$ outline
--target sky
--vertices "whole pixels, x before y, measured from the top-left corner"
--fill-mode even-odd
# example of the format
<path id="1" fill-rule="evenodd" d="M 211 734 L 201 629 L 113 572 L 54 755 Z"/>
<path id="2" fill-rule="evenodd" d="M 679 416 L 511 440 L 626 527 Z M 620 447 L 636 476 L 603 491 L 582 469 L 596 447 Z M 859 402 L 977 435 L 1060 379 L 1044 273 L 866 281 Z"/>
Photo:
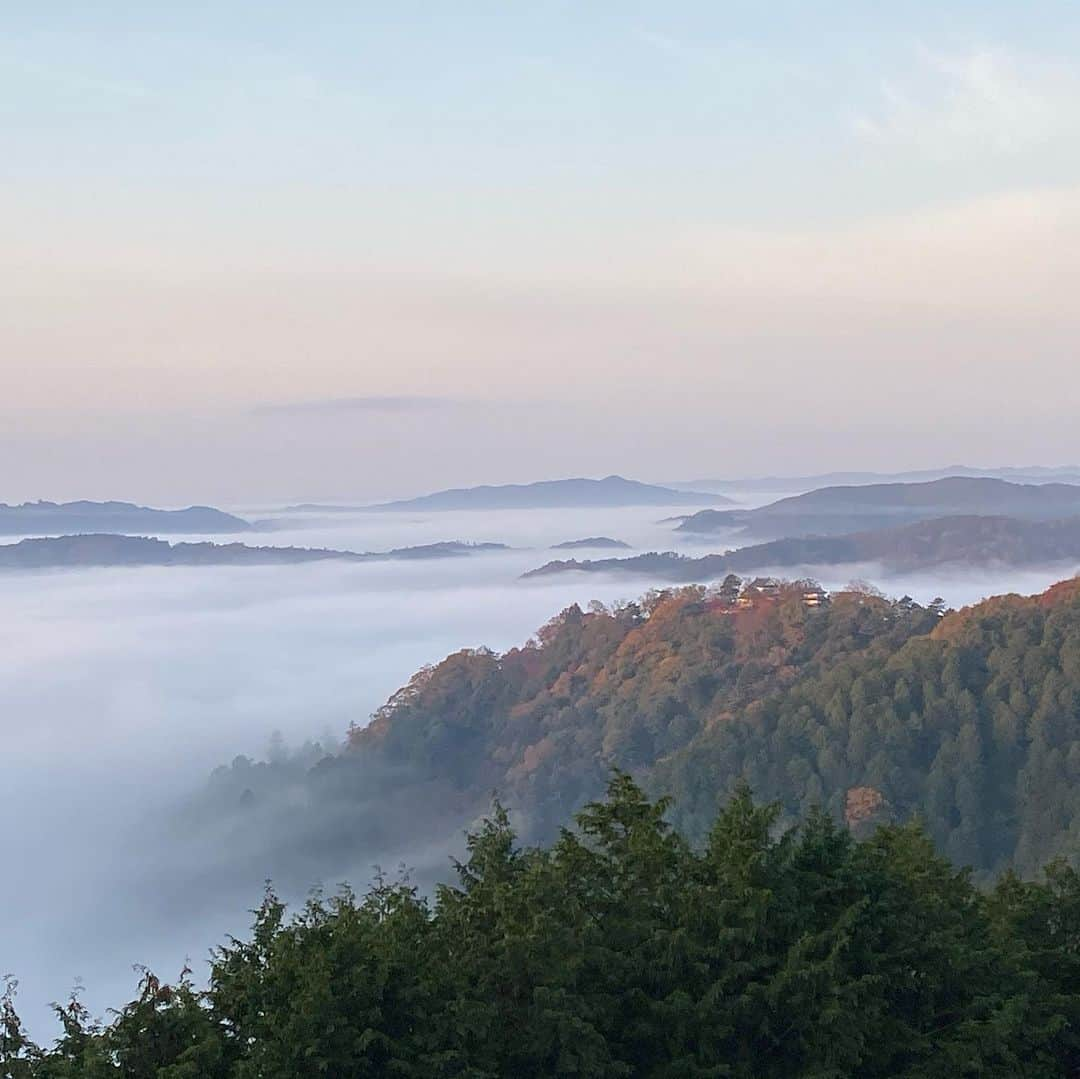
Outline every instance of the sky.
<path id="1" fill-rule="evenodd" d="M 855 469 L 1080 462 L 1077 281 L 1080 245 L 1080 10 L 1073 2 L 922 3 L 483 2 L 77 2 L 11 0 L 0 45 L 0 500 L 122 497 L 164 504 L 399 496 L 448 486 L 618 472 L 650 480 Z"/>

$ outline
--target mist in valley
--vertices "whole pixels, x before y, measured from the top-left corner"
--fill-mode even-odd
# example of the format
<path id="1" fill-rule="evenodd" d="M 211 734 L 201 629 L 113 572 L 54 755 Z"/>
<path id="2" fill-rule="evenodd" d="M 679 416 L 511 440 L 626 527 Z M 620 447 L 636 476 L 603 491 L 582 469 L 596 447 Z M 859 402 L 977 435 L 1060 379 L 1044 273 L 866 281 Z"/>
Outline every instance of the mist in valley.
<path id="1" fill-rule="evenodd" d="M 192 813 L 190 803 L 202 799 L 213 770 L 237 758 L 318 754 L 307 742 L 334 753 L 351 723 L 360 724 L 420 667 L 460 648 L 484 645 L 501 650 L 522 642 L 559 610 L 575 601 L 628 599 L 649 586 L 646 581 L 520 583 L 518 576 L 544 558 L 549 544 L 601 532 L 642 544 L 664 541 L 670 526 L 655 523 L 666 511 L 630 510 L 411 515 L 367 514 L 306 522 L 270 535 L 269 543 L 375 550 L 447 539 L 498 540 L 516 549 L 422 562 L 255 567 L 101 569 L 4 574 L 0 626 L 0 709 L 5 737 L 0 762 L 0 812 L 5 823 L 5 916 L 0 921 L 0 971 L 20 979 L 20 1008 L 35 1032 L 52 1030 L 47 1008 L 81 978 L 84 999 L 94 1012 L 128 998 L 136 962 L 173 977 L 188 957 L 198 972 L 206 950 L 227 932 L 241 932 L 268 876 L 293 901 L 319 883 L 331 888 L 346 878 L 363 889 L 377 863 L 392 872 L 405 863 L 420 884 L 447 874 L 462 830 L 438 821 L 430 848 L 382 846 L 358 826 L 357 816 L 403 818 L 420 834 L 428 831 L 424 805 L 348 804 L 348 838 L 323 858 L 286 798 L 251 815 Z M 327 829 L 334 809 L 323 805 Z"/>
<path id="2" fill-rule="evenodd" d="M 585 536 L 610 535 L 640 551 L 700 548 L 675 535 L 663 509 L 629 509 L 427 514 L 291 515 L 270 543 L 372 550 L 452 539 L 507 542 L 512 549 L 420 563 L 322 564 L 283 567 L 110 569 L 6 574 L 0 631 L 0 713 L 4 728 L 0 794 L 5 836 L 5 916 L 0 921 L 0 970 L 20 979 L 20 1010 L 39 1037 L 53 1031 L 47 1005 L 82 980 L 84 1000 L 95 1014 L 127 998 L 134 986 L 133 964 L 144 964 L 171 978 L 189 960 L 199 976 L 208 949 L 228 933 L 242 933 L 266 878 L 290 901 L 346 880 L 363 890 L 378 864 L 392 874 L 406 866 L 420 888 L 450 876 L 450 857 L 462 851 L 462 821 L 445 819 L 412 788 L 403 802 L 393 775 L 346 775 L 349 797 L 308 805 L 301 777 L 313 762 L 338 749 L 350 724 L 360 724 L 418 669 L 464 647 L 519 645 L 568 604 L 632 599 L 657 583 L 643 578 L 573 575 L 523 583 L 519 575 L 548 559 L 552 544 Z M 963 605 L 1003 591 L 1034 592 L 1067 574 L 1054 567 L 1017 573 L 939 573 L 878 582 L 887 593 Z M 258 802 L 255 813 L 235 804 L 238 775 Z M 827 587 L 842 587 L 853 574 L 823 574 Z M 874 567 L 851 568 L 873 582 Z"/>

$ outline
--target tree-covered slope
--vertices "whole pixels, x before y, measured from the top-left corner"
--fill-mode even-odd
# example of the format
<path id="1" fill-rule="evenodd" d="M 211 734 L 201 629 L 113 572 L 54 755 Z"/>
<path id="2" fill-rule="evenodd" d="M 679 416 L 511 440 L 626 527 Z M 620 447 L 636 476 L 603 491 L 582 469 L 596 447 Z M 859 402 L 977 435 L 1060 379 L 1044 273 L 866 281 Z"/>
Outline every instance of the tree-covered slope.
<path id="1" fill-rule="evenodd" d="M 810 584 L 661 592 L 614 610 L 569 608 L 525 647 L 508 652 L 464 651 L 417 675 L 337 757 L 324 758 L 306 773 L 307 795 L 287 798 L 290 816 L 333 808 L 337 843 L 385 820 L 420 843 L 418 817 L 438 815 L 444 828 L 481 811 L 496 787 L 535 842 L 521 848 L 503 810 L 474 829 L 456 883 L 424 897 L 409 885 L 379 880 L 366 897 L 314 898 L 290 921 L 272 893 L 258 912 L 252 934 L 215 950 L 206 994 L 187 976 L 171 987 L 146 974 L 139 996 L 101 1026 L 75 1001 L 58 1009 L 64 1032 L 54 1048 L 38 1048 L 25 1036 L 11 994 L 0 998 L 0 1075 L 31 1079 L 85 1076 L 242 1077 L 347 1076 L 620 1076 L 847 1077 L 1060 1076 L 1080 1074 L 1080 885 L 1075 867 L 1080 800 L 1080 580 L 1033 597 L 1005 596 L 956 613 L 852 590 L 824 605 Z M 651 801 L 616 764 L 674 800 Z M 745 781 L 775 806 L 754 804 Z M 338 812 L 351 797 L 364 812 Z"/>
<path id="2" fill-rule="evenodd" d="M 547 835 L 601 788 L 612 765 L 631 770 L 653 789 L 676 795 L 676 818 L 692 837 L 701 835 L 720 798 L 742 778 L 794 816 L 820 803 L 855 826 L 918 814 L 949 856 L 988 872 L 1013 864 L 1026 873 L 1053 855 L 1080 850 L 1080 584 L 1068 581 L 1040 597 L 1003 597 L 941 619 L 941 610 L 856 592 L 838 594 L 824 607 L 806 605 L 803 586 L 792 585 L 741 608 L 699 587 L 656 594 L 614 610 L 570 608 L 541 630 L 534 642 L 500 656 L 483 650 L 460 652 L 421 672 L 382 709 L 368 727 L 352 731 L 348 756 L 409 767 L 422 781 L 443 783 L 469 801 L 496 789 L 522 811 L 536 835 Z"/>
<path id="3" fill-rule="evenodd" d="M 955 1079 L 962 1076 L 1043 1079 L 1075 1075 L 1080 1067 L 1080 882 L 1074 870 L 1056 863 L 1035 883 L 1007 875 L 987 893 L 939 855 L 917 826 L 887 826 L 860 842 L 824 813 L 812 814 L 799 828 L 783 829 L 776 808 L 759 806 L 741 789 L 711 822 L 704 842 L 694 847 L 666 822 L 666 803 L 649 801 L 625 774 L 613 777 L 605 801 L 588 805 L 550 846 L 522 848 L 499 807 L 471 836 L 455 882 L 426 899 L 406 883 L 381 880 L 364 896 L 313 897 L 292 919 L 269 891 L 246 938 L 229 940 L 213 952 L 205 993 L 186 971 L 174 986 L 144 972 L 136 998 L 111 1014 L 107 1026 L 92 1019 L 76 997 L 56 1009 L 63 1029 L 54 1047 L 38 1048 L 21 1026 L 12 989 L 0 997 L 0 1074 L 11 1079 L 302 1079 L 400 1076 L 404 1079 L 544 1079 L 555 1075 L 589 1079 Z"/>
<path id="4" fill-rule="evenodd" d="M 877 642 L 707 727 L 656 767 L 655 780 L 681 798 L 691 822 L 711 813 L 717 777 L 741 776 L 797 813 L 819 802 L 854 821 L 921 815 L 935 839 L 954 861 L 994 872 L 1010 865 L 1029 873 L 1051 856 L 1080 852 L 1080 585 L 1069 581 L 1036 598 L 1004 597 L 948 616 L 928 635 L 915 636 L 898 648 Z"/>

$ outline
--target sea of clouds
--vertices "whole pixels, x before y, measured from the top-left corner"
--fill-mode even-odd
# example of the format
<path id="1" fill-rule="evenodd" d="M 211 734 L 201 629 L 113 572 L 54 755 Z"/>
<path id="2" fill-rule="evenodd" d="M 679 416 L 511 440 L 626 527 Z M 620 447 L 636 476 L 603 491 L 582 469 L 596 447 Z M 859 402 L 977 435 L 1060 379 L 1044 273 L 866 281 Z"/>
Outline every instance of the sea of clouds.
<path id="1" fill-rule="evenodd" d="M 266 872 L 258 859 L 159 827 L 179 803 L 204 786 L 211 770 L 241 754 L 260 758 L 277 731 L 288 747 L 314 739 L 333 749 L 351 723 L 361 723 L 420 667 L 462 647 L 486 645 L 499 651 L 522 642 L 568 603 L 631 599 L 658 582 L 635 578 L 572 574 L 522 582 L 519 575 L 556 556 L 552 543 L 601 534 L 629 542 L 633 551 L 595 553 L 594 557 L 673 549 L 702 554 L 701 542 L 679 537 L 660 519 L 686 511 L 657 509 L 499 511 L 482 513 L 278 514 L 280 529 L 244 541 L 373 551 L 446 540 L 503 542 L 511 550 L 422 562 L 332 563 L 272 567 L 99 569 L 4 575 L 0 582 L 0 811 L 4 836 L 0 971 L 20 978 L 20 1007 L 36 1035 L 49 1037 L 48 1002 L 63 998 L 77 978 L 85 983 L 84 998 L 96 1014 L 126 999 L 134 984 L 132 964 L 146 964 L 170 978 L 188 958 L 200 974 L 209 946 L 244 930 Z M 879 583 L 890 593 L 928 601 L 939 594 L 957 607 L 1001 591 L 1037 592 L 1065 574 L 1053 567 L 1044 571 L 931 574 Z M 371 851 L 302 884 L 333 886 L 346 876 L 362 889 L 384 851 Z M 427 872 L 444 872 L 457 835 L 444 846 L 388 854 Z M 823 582 L 835 588 L 850 579 L 849 572 Z M 299 881 L 291 881 L 291 900 L 303 892 Z"/>

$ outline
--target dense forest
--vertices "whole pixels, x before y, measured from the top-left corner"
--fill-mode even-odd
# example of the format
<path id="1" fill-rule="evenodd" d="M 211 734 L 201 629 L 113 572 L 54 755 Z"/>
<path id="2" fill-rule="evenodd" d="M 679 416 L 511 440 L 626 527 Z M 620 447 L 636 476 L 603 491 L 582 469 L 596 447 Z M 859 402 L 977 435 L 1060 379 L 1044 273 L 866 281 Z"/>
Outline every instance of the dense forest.
<path id="1" fill-rule="evenodd" d="M 637 602 L 566 609 L 524 646 L 502 654 L 468 649 L 420 672 L 339 750 L 256 764 L 241 759 L 214 775 L 204 812 L 250 819 L 251 831 L 287 839 L 311 859 L 392 839 L 422 844 L 473 821 L 455 883 L 422 888 L 407 878 L 380 878 L 366 895 L 317 896 L 292 916 L 269 890 L 247 938 L 227 941 L 214 952 L 205 989 L 201 969 L 168 984 L 146 971 L 135 999 L 100 1022 L 74 997 L 56 1008 L 62 1034 L 52 1047 L 35 1046 L 20 1023 L 14 983 L 0 1002 L 0 1075 L 4 1079 L 385 1076 L 837 1077 L 1080 1075 L 1080 622 L 1080 580 L 1065 581 L 1037 597 L 1003 596 L 955 613 L 857 587 L 827 596 L 812 582 L 726 579 L 721 585 L 652 592 Z M 263 814 L 284 782 L 294 784 L 272 821 Z M 502 801 L 483 817 L 492 789 Z"/>
<path id="2" fill-rule="evenodd" d="M 588 1077 L 794 1079 L 1068 1076 L 1080 1068 L 1080 875 L 1056 862 L 1035 882 L 1007 874 L 988 892 L 938 854 L 918 825 L 888 825 L 860 841 L 825 812 L 812 813 L 798 828 L 782 828 L 779 807 L 761 807 L 739 788 L 696 847 L 669 826 L 666 802 L 649 800 L 626 774 L 615 774 L 604 801 L 588 805 L 550 847 L 520 847 L 500 806 L 470 837 L 456 880 L 427 900 L 405 881 L 380 881 L 364 896 L 315 897 L 292 918 L 269 890 L 247 938 L 230 940 L 214 952 L 206 991 L 188 970 L 172 985 L 145 971 L 136 998 L 102 1023 L 91 1018 L 77 996 L 56 1008 L 63 1033 L 49 1049 L 31 1043 L 19 1019 L 14 984 L 0 999 L 0 1074 L 7 1079 L 278 1079 L 378 1077 L 532 1079 L 557 1075 Z"/>
<path id="3" fill-rule="evenodd" d="M 464 650 L 419 673 L 364 726 L 353 730 L 347 752 L 313 770 L 319 784 L 348 782 L 349 769 L 374 761 L 407 772 L 427 801 L 477 814 L 493 789 L 519 811 L 528 839 L 548 839 L 585 801 L 598 796 L 613 765 L 635 774 L 651 793 L 674 795 L 673 818 L 693 841 L 701 839 L 718 801 L 743 780 L 794 819 L 819 805 L 856 828 L 919 815 L 944 854 L 987 875 L 1012 866 L 1025 875 L 1056 855 L 1080 852 L 1080 581 L 1063 582 L 1040 597 L 999 597 L 958 613 L 852 589 L 818 605 L 807 601 L 812 586 L 795 584 L 742 592 L 734 577 L 715 589 L 693 587 L 658 592 L 615 609 L 570 607 L 526 645 L 500 656 L 485 650 Z"/>

